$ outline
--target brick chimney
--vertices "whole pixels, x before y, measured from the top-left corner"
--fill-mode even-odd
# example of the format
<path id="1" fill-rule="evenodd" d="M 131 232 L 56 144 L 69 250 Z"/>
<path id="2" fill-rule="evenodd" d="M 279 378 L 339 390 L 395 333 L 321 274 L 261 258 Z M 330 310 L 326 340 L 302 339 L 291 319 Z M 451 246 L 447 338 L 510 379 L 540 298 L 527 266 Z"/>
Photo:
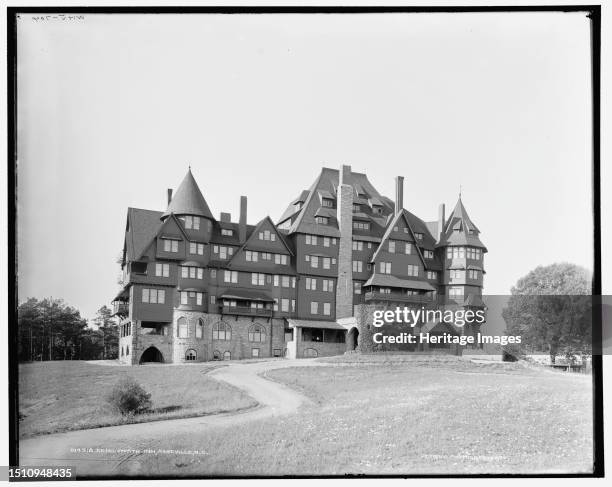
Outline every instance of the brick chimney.
<path id="1" fill-rule="evenodd" d="M 167 204 L 169 205 L 172 199 L 172 195 L 173 191 L 172 188 L 168 188 L 167 191 Z"/>
<path id="2" fill-rule="evenodd" d="M 396 176 L 395 180 L 396 184 L 395 183 L 396 188 L 395 205 L 395 213 L 396 215 L 402 211 L 403 207 L 403 198 L 404 180 L 404 176 Z"/>
<path id="3" fill-rule="evenodd" d="M 437 239 L 438 237 L 438 242 L 440 242 L 442 238 L 444 230 L 445 216 L 445 206 L 443 203 L 439 205 L 438 216 L 438 232 Z"/>
<path id="4" fill-rule="evenodd" d="M 353 293 L 352 270 L 352 224 L 353 202 L 353 188 L 350 184 L 351 167 L 347 165 L 342 165 L 339 175 L 339 183 L 337 191 L 337 217 L 340 234 L 338 249 L 338 280 L 336 288 L 336 319 L 350 317 L 353 315 Z"/>
<path id="5" fill-rule="evenodd" d="M 246 242 L 247 218 L 247 196 L 240 196 L 240 203 L 239 226 L 239 240 L 242 245 Z"/>

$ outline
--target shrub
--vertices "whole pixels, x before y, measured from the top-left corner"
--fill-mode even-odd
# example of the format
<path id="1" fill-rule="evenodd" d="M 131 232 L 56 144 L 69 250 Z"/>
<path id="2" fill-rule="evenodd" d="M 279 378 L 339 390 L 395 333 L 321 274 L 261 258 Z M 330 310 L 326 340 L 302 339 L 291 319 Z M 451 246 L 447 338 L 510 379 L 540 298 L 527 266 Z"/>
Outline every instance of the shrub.
<path id="1" fill-rule="evenodd" d="M 123 415 L 136 414 L 142 413 L 150 409 L 152 404 L 150 399 L 151 394 L 146 392 L 134 379 L 128 376 L 124 376 L 118 382 L 107 397 L 107 401 L 118 411 Z"/>

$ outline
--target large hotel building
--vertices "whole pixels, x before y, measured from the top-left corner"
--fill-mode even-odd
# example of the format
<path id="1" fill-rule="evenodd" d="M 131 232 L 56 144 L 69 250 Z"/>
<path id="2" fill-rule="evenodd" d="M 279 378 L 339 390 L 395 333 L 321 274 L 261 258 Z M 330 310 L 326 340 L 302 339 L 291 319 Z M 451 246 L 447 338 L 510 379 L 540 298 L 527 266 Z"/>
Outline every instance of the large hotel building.
<path id="1" fill-rule="evenodd" d="M 380 195 L 364 174 L 352 172 L 349 165 L 339 170 L 324 168 L 309 189 L 301 191 L 275 225 L 269 216 L 253 225 L 247 223 L 247 198 L 241 196 L 238 222 L 227 213 L 214 217 L 190 170 L 176 191 L 168 190 L 168 206 L 164 212 L 128 207 L 122 262 L 122 288 L 113 301 L 120 336 L 119 345 L 120 362 L 127 364 L 221 360 L 284 356 L 295 358 L 334 355 L 357 350 L 371 350 L 369 310 L 411 306 L 429 309 L 482 309 L 483 259 L 486 249 L 480 239 L 480 231 L 470 219 L 460 198 L 447 218 L 444 205 L 440 205 L 437 221 L 427 223 L 403 208 L 403 177 L 397 177 L 395 200 Z M 416 328 L 431 333 L 465 334 L 478 332 L 475 326 L 458 326 L 442 322 L 422 322 Z"/>

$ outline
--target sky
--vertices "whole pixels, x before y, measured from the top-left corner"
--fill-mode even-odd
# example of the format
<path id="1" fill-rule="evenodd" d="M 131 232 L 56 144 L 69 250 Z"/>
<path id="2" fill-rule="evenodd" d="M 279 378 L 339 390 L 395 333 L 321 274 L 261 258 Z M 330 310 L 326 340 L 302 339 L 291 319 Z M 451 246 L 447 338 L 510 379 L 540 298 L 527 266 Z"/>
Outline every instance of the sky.
<path id="1" fill-rule="evenodd" d="M 583 13 L 538 13 L 277 15 L 85 15 L 83 19 L 36 21 L 33 15 L 22 15 L 18 22 L 17 218 L 19 299 L 49 297 L 62 298 L 89 319 L 118 293 L 116 257 L 122 251 L 127 207 L 165 210 L 167 188 L 177 188 L 189 165 L 214 215 L 227 211 L 237 220 L 240 194 L 248 196 L 248 222 L 254 224 L 268 214 L 276 222 L 290 201 L 314 182 L 322 166 L 338 168 L 344 163 L 365 174 L 382 194 L 394 198 L 394 176 L 405 176 L 404 207 L 426 221 L 436 220 L 438 204 L 446 203 L 448 216 L 462 187 L 462 200 L 486 247 L 484 294 L 507 294 L 519 278 L 537 266 L 565 260 L 592 269 L 593 252 L 590 48 L 588 19 Z"/>

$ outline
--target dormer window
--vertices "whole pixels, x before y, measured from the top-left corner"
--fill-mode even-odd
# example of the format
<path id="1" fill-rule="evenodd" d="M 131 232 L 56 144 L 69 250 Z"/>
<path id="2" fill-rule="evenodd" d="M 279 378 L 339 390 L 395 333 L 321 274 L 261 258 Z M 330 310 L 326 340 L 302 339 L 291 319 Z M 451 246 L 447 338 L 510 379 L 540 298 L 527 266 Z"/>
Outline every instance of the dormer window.
<path id="1" fill-rule="evenodd" d="M 162 239 L 163 243 L 163 247 L 165 252 L 171 252 L 175 253 L 178 252 L 178 240 L 164 239 Z"/>
<path id="2" fill-rule="evenodd" d="M 328 198 L 322 198 L 322 206 L 332 208 L 334 205 L 333 200 Z"/>
<path id="3" fill-rule="evenodd" d="M 378 205 L 374 206 L 373 206 L 372 210 L 374 214 L 382 214 L 383 212 L 383 208 L 380 206 L 376 206 Z"/>
<path id="4" fill-rule="evenodd" d="M 183 220 L 186 229 L 190 229 L 199 230 L 200 226 L 200 217 L 196 216 L 185 216 Z"/>
<path id="5" fill-rule="evenodd" d="M 423 253 L 425 258 L 433 259 L 434 257 L 434 252 L 430 250 L 424 250 Z"/>
<path id="6" fill-rule="evenodd" d="M 268 230 L 263 230 L 265 231 L 259 232 L 258 238 L 259 236 L 259 240 L 268 241 L 275 241 L 276 239 L 276 235 Z"/>
<path id="7" fill-rule="evenodd" d="M 221 229 L 221 234 L 224 236 L 233 236 L 233 230 L 229 229 Z"/>
<path id="8" fill-rule="evenodd" d="M 319 216 L 315 217 L 316 224 L 322 224 L 326 225 L 329 224 L 329 219 L 328 217 Z"/>
<path id="9" fill-rule="evenodd" d="M 353 227 L 354 229 L 363 230 L 368 230 L 371 228 L 370 227 L 369 223 L 365 222 L 358 221 L 354 221 L 353 223 Z"/>

